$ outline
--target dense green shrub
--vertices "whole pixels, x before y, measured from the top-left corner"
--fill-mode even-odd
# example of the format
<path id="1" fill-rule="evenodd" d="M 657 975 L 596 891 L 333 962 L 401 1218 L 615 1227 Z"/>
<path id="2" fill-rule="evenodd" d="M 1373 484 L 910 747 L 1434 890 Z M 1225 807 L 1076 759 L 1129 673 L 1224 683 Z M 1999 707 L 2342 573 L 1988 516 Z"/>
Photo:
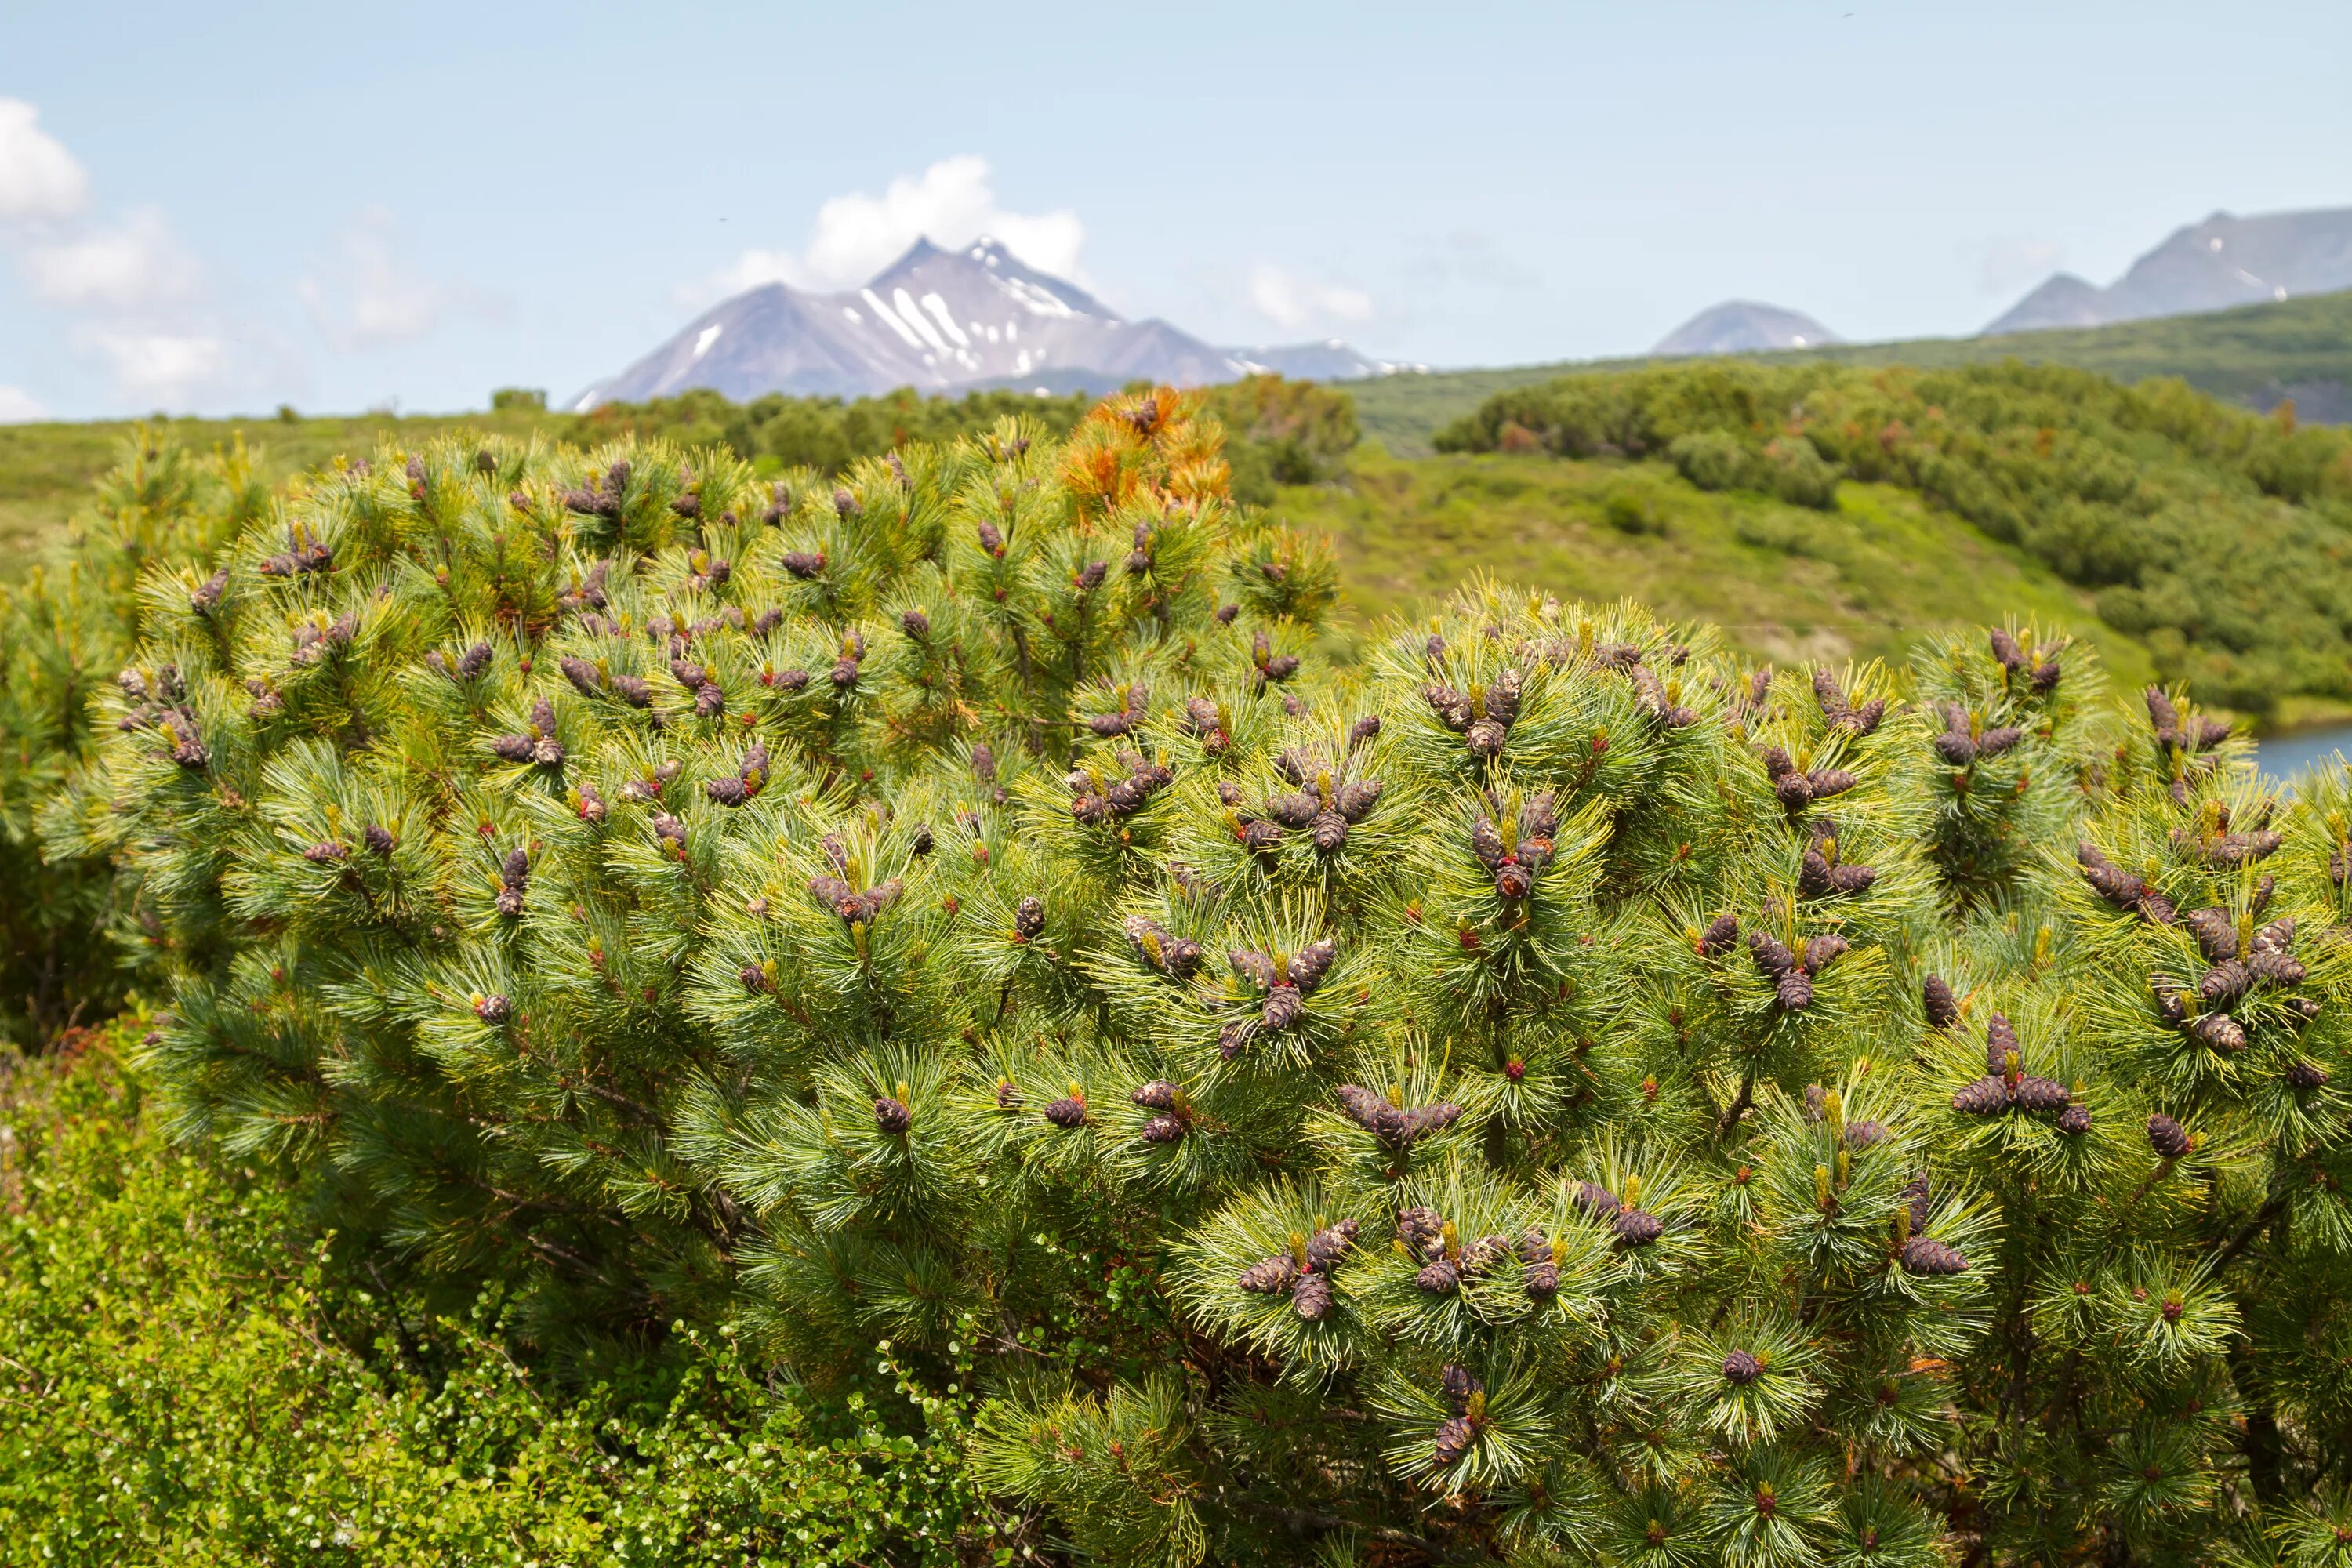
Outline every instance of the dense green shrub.
<path id="1" fill-rule="evenodd" d="M 2127 386 L 2085 373 L 2011 363 L 1942 371 L 1711 362 L 1641 371 L 1581 374 L 1501 394 L 1436 437 L 1441 450 L 1505 450 L 1516 444 L 1572 456 L 1664 457 L 1703 489 L 1759 489 L 1797 504 L 1832 508 L 1839 476 L 1909 485 L 1999 539 L 2020 544 L 2074 583 L 2099 590 L 2102 616 L 2149 640 L 2165 679 L 2187 682 L 2200 699 L 2261 715 L 2288 695 L 2352 696 L 2352 579 L 2342 561 L 2352 529 L 2352 434 L 2235 411 L 2169 381 Z"/>
<path id="2" fill-rule="evenodd" d="M 166 1142 L 106 1035 L 63 1058 L 0 1058 L 0 1563 L 16 1564 L 506 1563 L 958 1563 L 987 1552 L 991 1525 L 961 1468 L 963 1403 L 912 1387 L 879 1352 L 864 1356 L 845 1396 L 828 1401 L 757 1381 L 722 1335 L 684 1332 L 657 1351 L 610 1340 L 556 1373 L 515 1361 L 495 1294 L 438 1309 L 392 1265 L 313 1237 L 299 1192 Z"/>
<path id="3" fill-rule="evenodd" d="M 678 1156 L 674 1126 L 694 1098 L 771 1066 L 715 1032 L 696 988 L 719 906 L 787 902 L 740 880 L 740 856 L 791 843 L 822 873 L 877 889 L 904 858 L 935 851 L 973 872 L 962 921 L 1007 918 L 1031 854 L 992 798 L 990 834 L 958 824 L 920 775 L 928 757 L 992 742 L 999 792 L 1068 753 L 1087 718 L 1194 681 L 1241 714 L 1278 701 L 1331 587 L 1328 558 L 1227 508 L 1215 435 L 1168 392 L 1125 399 L 1060 445 L 1027 426 L 857 465 L 835 485 L 800 469 L 770 482 L 724 457 L 646 447 L 551 454 L 452 445 L 323 474 L 238 538 L 216 583 L 193 566 L 156 565 L 142 584 L 149 642 L 108 689 L 109 771 L 52 802 L 43 823 L 59 854 L 123 858 L 149 901 L 174 995 L 152 1048 L 173 1124 L 245 1157 L 326 1162 L 341 1216 L 461 1274 L 518 1274 L 557 1287 L 529 1299 L 551 1317 L 668 1316 L 723 1293 L 750 1215 Z M 885 923 L 893 963 L 951 944 L 957 903 L 931 900 Z M 879 961 L 829 907 L 797 951 L 748 955 L 740 963 Z M 793 1017 L 853 1027 L 794 982 L 772 991 Z"/>
<path id="4" fill-rule="evenodd" d="M 172 995 L 140 1053 L 174 1129 L 306 1180 L 345 1236 L 463 1288 L 495 1281 L 519 1331 L 566 1356 L 672 1320 L 729 1328 L 742 1357 L 839 1398 L 885 1340 L 911 1387 L 983 1395 L 967 1436 L 973 1480 L 1087 1559 L 1132 1563 L 1480 1560 L 1704 1563 L 2334 1560 L 2352 1431 L 2337 1331 L 2352 1285 L 2344 1055 L 2352 973 L 2352 786 L 2270 796 L 2226 726 L 2161 689 L 2130 722 L 2104 705 L 2085 654 L 2026 626 L 1931 646 L 1914 668 L 1749 669 L 1700 631 L 1482 584 L 1339 672 L 1301 658 L 1331 590 L 1328 559 L 1227 506 L 1215 434 L 1164 392 L 1114 400 L 1060 445 L 1032 429 L 770 482 L 717 452 L 436 447 L 318 477 L 226 545 L 221 585 L 168 561 L 142 576 L 143 644 L 105 698 L 102 765 L 43 813 L 58 851 L 118 855 L 151 912 Z"/>
<path id="5" fill-rule="evenodd" d="M 269 498 L 241 446 L 202 458 L 142 429 L 54 557 L 13 584 L 0 584 L 0 1041 L 28 1048 L 77 1021 L 89 1023 L 109 1016 L 123 993 L 117 934 L 138 942 L 110 869 L 100 858 L 72 855 L 43 861 L 36 818 L 86 759 L 94 741 L 90 701 L 138 643 L 141 575 L 159 562 L 184 563 L 202 574 L 220 543 L 266 510 Z"/>
<path id="6" fill-rule="evenodd" d="M 912 444 L 935 444 L 983 435 L 1006 417 L 1030 419 L 1058 437 L 1075 428 L 1098 400 L 1086 392 L 1044 397 L 1009 389 L 973 391 L 957 397 L 926 396 L 906 387 L 886 395 L 850 399 L 767 395 L 739 405 L 707 388 L 638 404 L 608 403 L 557 425 L 558 434 L 586 443 L 625 438 L 663 439 L 686 447 L 722 446 L 766 473 L 803 466 L 829 475 Z M 1326 479 L 1360 437 L 1351 400 L 1344 391 L 1267 374 L 1206 389 L 1196 395 L 1226 432 L 1233 495 L 1248 505 L 1270 505 L 1277 485 L 1308 483 Z"/>

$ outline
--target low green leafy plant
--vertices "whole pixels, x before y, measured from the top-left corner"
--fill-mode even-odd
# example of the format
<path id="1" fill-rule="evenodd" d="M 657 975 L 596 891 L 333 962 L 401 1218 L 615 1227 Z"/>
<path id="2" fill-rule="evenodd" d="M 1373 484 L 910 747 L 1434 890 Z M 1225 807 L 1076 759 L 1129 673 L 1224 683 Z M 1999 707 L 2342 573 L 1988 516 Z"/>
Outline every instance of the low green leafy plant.
<path id="1" fill-rule="evenodd" d="M 145 1104 L 145 1083 L 118 1059 L 137 1027 L 86 1035 L 58 1058 L 0 1058 L 0 1561 L 31 1563 L 525 1563 L 722 1564 L 758 1560 L 945 1564 L 986 1559 L 998 1545 L 963 1465 L 965 1405 L 911 1386 L 883 1351 L 862 1357 L 853 1388 L 829 1402 L 758 1380 L 724 1335 L 685 1328 L 657 1351 L 611 1339 L 554 1371 L 518 1363 L 498 1292 L 436 1308 L 431 1294 L 312 1230 L 302 1194 L 250 1169 L 172 1146 Z"/>

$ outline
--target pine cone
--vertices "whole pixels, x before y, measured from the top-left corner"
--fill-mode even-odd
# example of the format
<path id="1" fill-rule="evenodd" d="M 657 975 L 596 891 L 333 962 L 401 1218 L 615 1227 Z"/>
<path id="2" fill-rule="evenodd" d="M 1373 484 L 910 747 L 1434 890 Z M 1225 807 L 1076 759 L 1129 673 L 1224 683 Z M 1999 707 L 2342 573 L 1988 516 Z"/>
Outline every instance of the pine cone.
<path id="1" fill-rule="evenodd" d="M 1804 939 L 1801 968 L 1809 974 L 1817 975 L 1831 963 L 1851 949 L 1847 938 L 1834 932 L 1826 932 Z"/>
<path id="2" fill-rule="evenodd" d="M 2061 1133 L 2078 1137 L 2087 1132 L 2092 1125 L 2092 1117 L 2087 1108 L 2078 1105 L 2070 1105 L 2059 1116 L 2053 1124 Z"/>
<path id="3" fill-rule="evenodd" d="M 370 824 L 363 830 L 362 838 L 369 849 L 377 855 L 387 857 L 392 854 L 396 845 L 395 837 L 390 831 L 379 825 Z"/>
<path id="4" fill-rule="evenodd" d="M 1024 941 L 1033 941 L 1044 932 L 1045 922 L 1045 912 L 1041 900 L 1033 895 L 1024 897 L 1017 904 L 1013 920 L 1014 931 Z"/>
<path id="5" fill-rule="evenodd" d="M 1932 1188 L 1929 1175 L 1923 1170 L 1900 1190 L 1897 1195 L 1906 1200 L 1911 1231 L 1916 1234 L 1926 1230 L 1932 1200 Z"/>
<path id="6" fill-rule="evenodd" d="M 2296 931 L 2296 921 L 2290 916 L 2265 924 L 2254 933 L 2249 945 L 2250 955 L 2270 952 L 2284 953 L 2292 951 Z M 2274 879 L 2266 876 L 2262 879 L 2265 885 L 2273 884 Z"/>
<path id="7" fill-rule="evenodd" d="M 1312 842 L 1318 852 L 1328 855 L 1338 853 L 1346 844 L 1349 834 L 1349 820 L 1338 811 L 1321 811 L 1315 815 L 1308 825 Z"/>
<path id="8" fill-rule="evenodd" d="M 1959 1014 L 1957 1000 L 1948 984 L 1939 977 L 1931 973 L 1925 978 L 1922 989 L 1926 1016 L 1931 1027 L 1947 1028 L 1958 1021 Z"/>
<path id="9" fill-rule="evenodd" d="M 1267 990 L 1261 1010 L 1261 1019 L 1264 1028 L 1270 1032 L 1282 1030 L 1297 1022 L 1303 1013 L 1303 1001 L 1298 987 L 1288 984 L 1276 984 Z"/>
<path id="10" fill-rule="evenodd" d="M 1240 1289 L 1255 1293 L 1276 1294 L 1291 1290 L 1299 1275 L 1294 1258 L 1289 1253 L 1279 1253 L 1269 1257 L 1244 1270 L 1237 1279 Z"/>
<path id="11" fill-rule="evenodd" d="M 1360 1126 L 1378 1136 L 1392 1140 L 1400 1137 L 1403 1130 L 1404 1113 L 1382 1096 L 1362 1086 L 1343 1083 L 1334 1091 L 1348 1115 Z"/>
<path id="12" fill-rule="evenodd" d="M 1452 1411 L 1457 1415 L 1465 1413 L 1472 1397 L 1486 1391 L 1483 1383 L 1460 1365 L 1449 1363 L 1441 1370 L 1440 1393 Z"/>
<path id="13" fill-rule="evenodd" d="M 1766 979 L 1777 981 L 1796 968 L 1796 961 L 1788 947 L 1776 939 L 1759 931 L 1749 933 L 1748 943 L 1753 960 L 1759 971 Z"/>
<path id="14" fill-rule="evenodd" d="M 1809 776 L 1790 771 L 1781 775 L 1775 783 L 1775 792 L 1782 805 L 1791 812 L 1801 811 L 1811 805 L 1814 797 Z"/>
<path id="15" fill-rule="evenodd" d="M 2029 660 L 2012 634 L 2001 628 L 1993 628 L 1988 633 L 1993 658 L 2007 670 L 2013 673 L 2026 669 Z"/>
<path id="16" fill-rule="evenodd" d="M 2021 1110 L 2031 1111 L 2063 1110 L 2071 1102 L 2071 1092 L 2065 1085 L 2045 1078 L 2026 1075 L 2020 1078 L 2013 1092 L 2013 1103 Z"/>
<path id="17" fill-rule="evenodd" d="M 1271 848 L 1279 841 L 1281 830 L 1277 824 L 1264 818 L 1257 818 L 1244 824 L 1240 834 L 1240 842 L 1252 852 L 1262 852 Z"/>
<path id="18" fill-rule="evenodd" d="M 509 998 L 500 994 L 492 994 L 476 998 L 471 1008 L 483 1022 L 495 1026 L 505 1023 L 512 1015 L 512 1005 Z"/>
<path id="19" fill-rule="evenodd" d="M 1465 733 L 1465 742 L 1473 752 L 1481 756 L 1491 758 L 1500 755 L 1507 742 L 1507 731 L 1503 723 L 1492 718 L 1473 721 Z"/>
<path id="20" fill-rule="evenodd" d="M 2253 979 L 2265 984 L 2282 986 L 2299 984 L 2307 976 L 2305 967 L 2290 954 L 2274 949 L 2254 951 L 2246 962 L 2246 968 Z"/>
<path id="21" fill-rule="evenodd" d="M 2133 910 L 2148 889 L 2139 878 L 2116 866 L 2096 847 L 2086 840 L 2078 845 L 2077 857 L 2086 879 L 2102 897 L 2121 909 Z"/>
<path id="22" fill-rule="evenodd" d="M 1754 1383 L 1763 1373 L 1762 1364 L 1756 1356 L 1746 1351 L 1735 1350 L 1726 1357 L 1722 1366 L 1723 1378 L 1731 1384 L 1743 1386 Z"/>
<path id="23" fill-rule="evenodd" d="M 2227 1013 L 2212 1013 L 2200 1017 L 2189 1028 L 2190 1036 L 2210 1047 L 2232 1055 L 2245 1047 L 2246 1038 L 2242 1026 Z"/>
<path id="24" fill-rule="evenodd" d="M 1736 915 L 1727 913 L 1715 917 L 1700 938 L 1699 950 L 1703 955 L 1716 956 L 1728 950 L 1738 939 L 1740 931 Z"/>
<path id="25" fill-rule="evenodd" d="M 1977 745 L 1967 733 L 1955 731 L 1948 731 L 1936 735 L 1933 743 L 1939 759 L 1953 769 L 1971 766 L 1977 756 Z"/>
<path id="26" fill-rule="evenodd" d="M 1313 994 L 1336 961 L 1337 945 L 1334 938 L 1323 938 L 1300 949 L 1291 959 L 1288 965 L 1292 984 L 1304 994 Z"/>
<path id="27" fill-rule="evenodd" d="M 2254 976 L 2246 965 L 2234 959 L 2228 959 L 2213 966 L 2200 980 L 2199 989 L 2200 996 L 2209 1007 L 2226 1009 L 2252 987 Z"/>
<path id="28" fill-rule="evenodd" d="M 2194 1142 L 2178 1121 L 2163 1113 L 2150 1115 L 2147 1124 L 2147 1138 L 2152 1150 L 2160 1157 L 2168 1161 L 2177 1160 L 2190 1153 Z"/>
<path id="29" fill-rule="evenodd" d="M 1043 1110 L 1042 1114 L 1052 1124 L 1065 1130 L 1074 1130 L 1086 1124 L 1088 1119 L 1084 1101 L 1072 1096 L 1050 1101 Z"/>
<path id="30" fill-rule="evenodd" d="M 1540 1300 L 1556 1296 L 1561 1287 L 1559 1267 L 1548 1258 L 1528 1265 L 1523 1275 L 1523 1289 L 1529 1298 Z"/>
<path id="31" fill-rule="evenodd" d="M 1271 797 L 1265 802 L 1265 816 L 1286 828 L 1302 829 L 1308 826 L 1320 807 L 1315 796 L 1304 794 L 1287 794 Z"/>
<path id="32" fill-rule="evenodd" d="M 874 1100 L 873 1110 L 877 1130 L 887 1134 L 902 1134 L 908 1131 L 911 1121 L 911 1110 L 903 1101 L 895 1098 L 886 1097 Z"/>
<path id="33" fill-rule="evenodd" d="M 1441 1101 L 1420 1107 L 1405 1113 L 1399 1137 L 1401 1143 L 1408 1144 L 1423 1137 L 1444 1130 L 1454 1124 L 1462 1114 L 1462 1108 L 1453 1103 Z"/>
<path id="34" fill-rule="evenodd" d="M 1835 678 L 1826 668 L 1819 668 L 1812 673 L 1811 683 L 1818 705 L 1825 720 L 1835 725 L 1851 711 L 1850 704 Z"/>
<path id="35" fill-rule="evenodd" d="M 1163 1114 L 1150 1119 L 1139 1131 L 1139 1136 L 1145 1142 L 1159 1145 L 1169 1145 L 1180 1142 L 1185 1134 L 1184 1123 L 1175 1116 Z"/>
<path id="36" fill-rule="evenodd" d="M 995 1101 L 1000 1110 L 1017 1110 L 1022 1103 L 1022 1096 L 1019 1088 L 1008 1079 L 1001 1079 L 995 1089 Z"/>
<path id="37" fill-rule="evenodd" d="M 1375 806 L 1382 791 L 1382 783 L 1375 778 L 1349 782 L 1342 784 L 1334 792 L 1334 807 L 1349 823 L 1360 823 Z"/>
<path id="38" fill-rule="evenodd" d="M 1660 1220 L 1644 1210 L 1630 1207 L 1620 1210 L 1613 1222 L 1613 1229 L 1620 1242 L 1628 1247 L 1643 1247 L 1654 1242 L 1663 1235 L 1664 1226 Z"/>
<path id="39" fill-rule="evenodd" d="M 1475 1426 L 1466 1416 L 1458 1415 L 1447 1418 L 1437 1429 L 1432 1450 L 1433 1465 L 1439 1469 L 1452 1468 L 1465 1456 L 1477 1438 Z"/>
<path id="40" fill-rule="evenodd" d="M 2000 1114 L 2010 1105 L 2010 1087 L 2002 1078 L 1988 1077 L 1976 1080 L 1955 1093 L 1952 1098 L 1952 1108 L 1957 1111 L 1971 1115 L 1987 1116 Z"/>
<path id="41" fill-rule="evenodd" d="M 305 859 L 315 864 L 326 864 L 338 863 L 348 859 L 349 848 L 341 843 L 328 841 L 311 845 L 301 852 Z"/>
<path id="42" fill-rule="evenodd" d="M 1952 1247 L 1923 1236 L 1914 1236 L 1901 1247 L 1900 1259 L 1905 1271 L 1917 1275 L 1950 1275 L 1964 1271 L 1969 1265 L 1963 1256 Z"/>
<path id="43" fill-rule="evenodd" d="M 1987 1072 L 1993 1076 L 2005 1076 L 2011 1069 L 2010 1057 L 2016 1057 L 2021 1066 L 2023 1059 L 2021 1047 L 2010 1021 L 2001 1014 L 1994 1013 L 1989 1021 L 1987 1034 Z"/>
<path id="44" fill-rule="evenodd" d="M 1440 1258 L 1426 1264 L 1417 1274 L 1415 1283 L 1422 1291 L 1435 1295 L 1453 1293 L 1459 1288 L 1461 1275 L 1454 1264 Z"/>
<path id="45" fill-rule="evenodd" d="M 2286 1081 L 2296 1090 L 2310 1090 L 2324 1087 L 2329 1080 L 2329 1075 L 2322 1067 L 2299 1059 L 2289 1066 L 2285 1074 Z"/>
<path id="46" fill-rule="evenodd" d="M 1359 1231 L 1358 1222 L 1352 1218 L 1347 1218 L 1331 1226 L 1318 1230 L 1307 1240 L 1306 1247 L 1308 1262 L 1318 1270 L 1328 1271 L 1336 1267 L 1354 1242 Z"/>
<path id="47" fill-rule="evenodd" d="M 1299 1276 L 1292 1289 L 1292 1308 L 1300 1319 L 1311 1322 L 1319 1321 L 1328 1315 L 1333 1304 L 1333 1290 L 1328 1276 L 1318 1271 Z"/>
<path id="48" fill-rule="evenodd" d="M 1806 775 L 1811 799 L 1816 801 L 1831 798 L 1853 789 L 1860 781 L 1852 772 L 1840 768 L 1816 768 Z"/>
<path id="49" fill-rule="evenodd" d="M 1857 1151 L 1873 1146 L 1888 1136 L 1888 1130 L 1884 1123 L 1874 1121 L 1864 1120 L 1847 1122 L 1844 1138 L 1849 1146 Z"/>
<path id="50" fill-rule="evenodd" d="M 1486 711 L 1491 720 L 1507 727 L 1515 721 L 1522 697 L 1524 679 L 1519 669 L 1507 667 L 1486 689 L 1485 699 Z"/>
<path id="51" fill-rule="evenodd" d="M 1792 969 L 1779 977 L 1775 984 L 1776 1002 L 1783 1010 L 1793 1012 L 1811 1007 L 1814 995 L 1812 977 L 1803 969 Z"/>
<path id="52" fill-rule="evenodd" d="M 2234 958 L 2237 952 L 2238 932 L 2236 921 L 2225 910 L 2212 906 L 2193 910 L 2181 918 L 2181 921 L 2198 940 L 2209 963 L 2217 963 Z"/>
<path id="53" fill-rule="evenodd" d="M 2022 738 L 2022 731 L 2015 726 L 2000 726 L 1985 730 L 1977 739 L 1977 752 L 1979 759 L 1989 759 L 1999 755 L 2016 745 Z"/>
<path id="54" fill-rule="evenodd" d="M 1398 1210 L 1395 1222 L 1395 1234 L 1413 1256 L 1423 1260 L 1431 1259 L 1443 1251 L 1443 1220 L 1436 1211 L 1424 1205 Z"/>
<path id="55" fill-rule="evenodd" d="M 1465 1277 L 1483 1276 L 1496 1268 L 1515 1251 L 1508 1238 L 1496 1235 L 1487 1235 L 1462 1247 L 1458 1270 Z"/>
<path id="56" fill-rule="evenodd" d="M 1166 1079 L 1153 1079 L 1131 1091 L 1130 1101 L 1136 1105 L 1157 1110 L 1166 1111 L 1174 1109 L 1180 1092 L 1176 1085 Z"/>
<path id="57" fill-rule="evenodd" d="M 1618 1199 L 1607 1189 L 1591 1182 L 1581 1182 L 1578 1186 L 1572 1199 L 1580 1208 L 1595 1219 L 1612 1220 L 1619 1213 L 1622 1206 Z"/>

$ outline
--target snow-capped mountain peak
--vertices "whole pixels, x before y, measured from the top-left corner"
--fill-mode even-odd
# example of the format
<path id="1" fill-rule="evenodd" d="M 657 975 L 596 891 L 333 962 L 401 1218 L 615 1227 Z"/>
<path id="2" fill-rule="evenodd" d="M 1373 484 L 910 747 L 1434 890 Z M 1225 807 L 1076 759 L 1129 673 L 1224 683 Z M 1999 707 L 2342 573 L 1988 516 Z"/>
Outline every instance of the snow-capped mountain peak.
<path id="1" fill-rule="evenodd" d="M 999 241 L 986 236 L 952 250 L 921 238 L 862 287 L 835 293 L 805 292 L 777 282 L 760 286 L 715 305 L 630 367 L 586 390 L 572 405 L 580 411 L 608 401 L 635 402 L 708 386 L 739 402 L 770 393 L 855 396 L 909 386 L 929 394 L 984 385 L 1108 391 L 1133 379 L 1204 385 L 1252 374 L 1255 362 L 1216 348 L 1160 321 L 1129 321 L 1078 285 L 1032 268 Z"/>

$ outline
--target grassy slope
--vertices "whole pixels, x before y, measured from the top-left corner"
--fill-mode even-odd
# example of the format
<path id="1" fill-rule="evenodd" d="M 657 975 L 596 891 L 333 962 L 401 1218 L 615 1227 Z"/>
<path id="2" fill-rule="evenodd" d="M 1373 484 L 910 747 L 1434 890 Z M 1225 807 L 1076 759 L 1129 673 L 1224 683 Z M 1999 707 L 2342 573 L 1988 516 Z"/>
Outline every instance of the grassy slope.
<path id="1" fill-rule="evenodd" d="M 2145 645 L 2099 622 L 2084 595 L 2023 554 L 1896 487 L 1845 483 L 1836 513 L 1817 513 L 1752 494 L 1700 492 L 1663 465 L 1489 456 L 1401 458 L 1372 449 L 1359 454 L 1342 484 L 1286 489 L 1277 511 L 1289 521 L 1326 533 L 1339 549 L 1344 586 L 1364 616 L 1410 611 L 1477 571 L 1590 602 L 1635 596 L 1673 617 L 1717 623 L 1736 646 L 1759 658 L 1906 658 L 1910 645 L 1928 631 L 2018 617 L 2068 628 L 2093 643 L 2116 681 L 2144 682 L 2152 668 Z M 1609 495 L 1630 487 L 1646 499 L 1663 531 L 1627 534 L 1605 520 Z"/>
<path id="2" fill-rule="evenodd" d="M 1929 339 L 1836 347 L 1755 356 L 1769 360 L 1819 358 L 1860 364 L 1901 363 L 1934 368 L 2010 358 L 2066 364 L 2134 381 L 2155 375 L 2176 375 L 2220 398 L 2266 409 L 2284 395 L 2298 397 L 2311 415 L 2336 419 L 2352 418 L 2352 290 L 2224 311 L 2088 329 L 2052 331 L 1985 339 Z M 1426 453 L 1429 433 L 1474 409 L 1493 393 L 1581 371 L 1622 369 L 1648 362 L 1636 358 L 1407 375 L 1349 384 L 1366 436 L 1403 455 Z"/>

